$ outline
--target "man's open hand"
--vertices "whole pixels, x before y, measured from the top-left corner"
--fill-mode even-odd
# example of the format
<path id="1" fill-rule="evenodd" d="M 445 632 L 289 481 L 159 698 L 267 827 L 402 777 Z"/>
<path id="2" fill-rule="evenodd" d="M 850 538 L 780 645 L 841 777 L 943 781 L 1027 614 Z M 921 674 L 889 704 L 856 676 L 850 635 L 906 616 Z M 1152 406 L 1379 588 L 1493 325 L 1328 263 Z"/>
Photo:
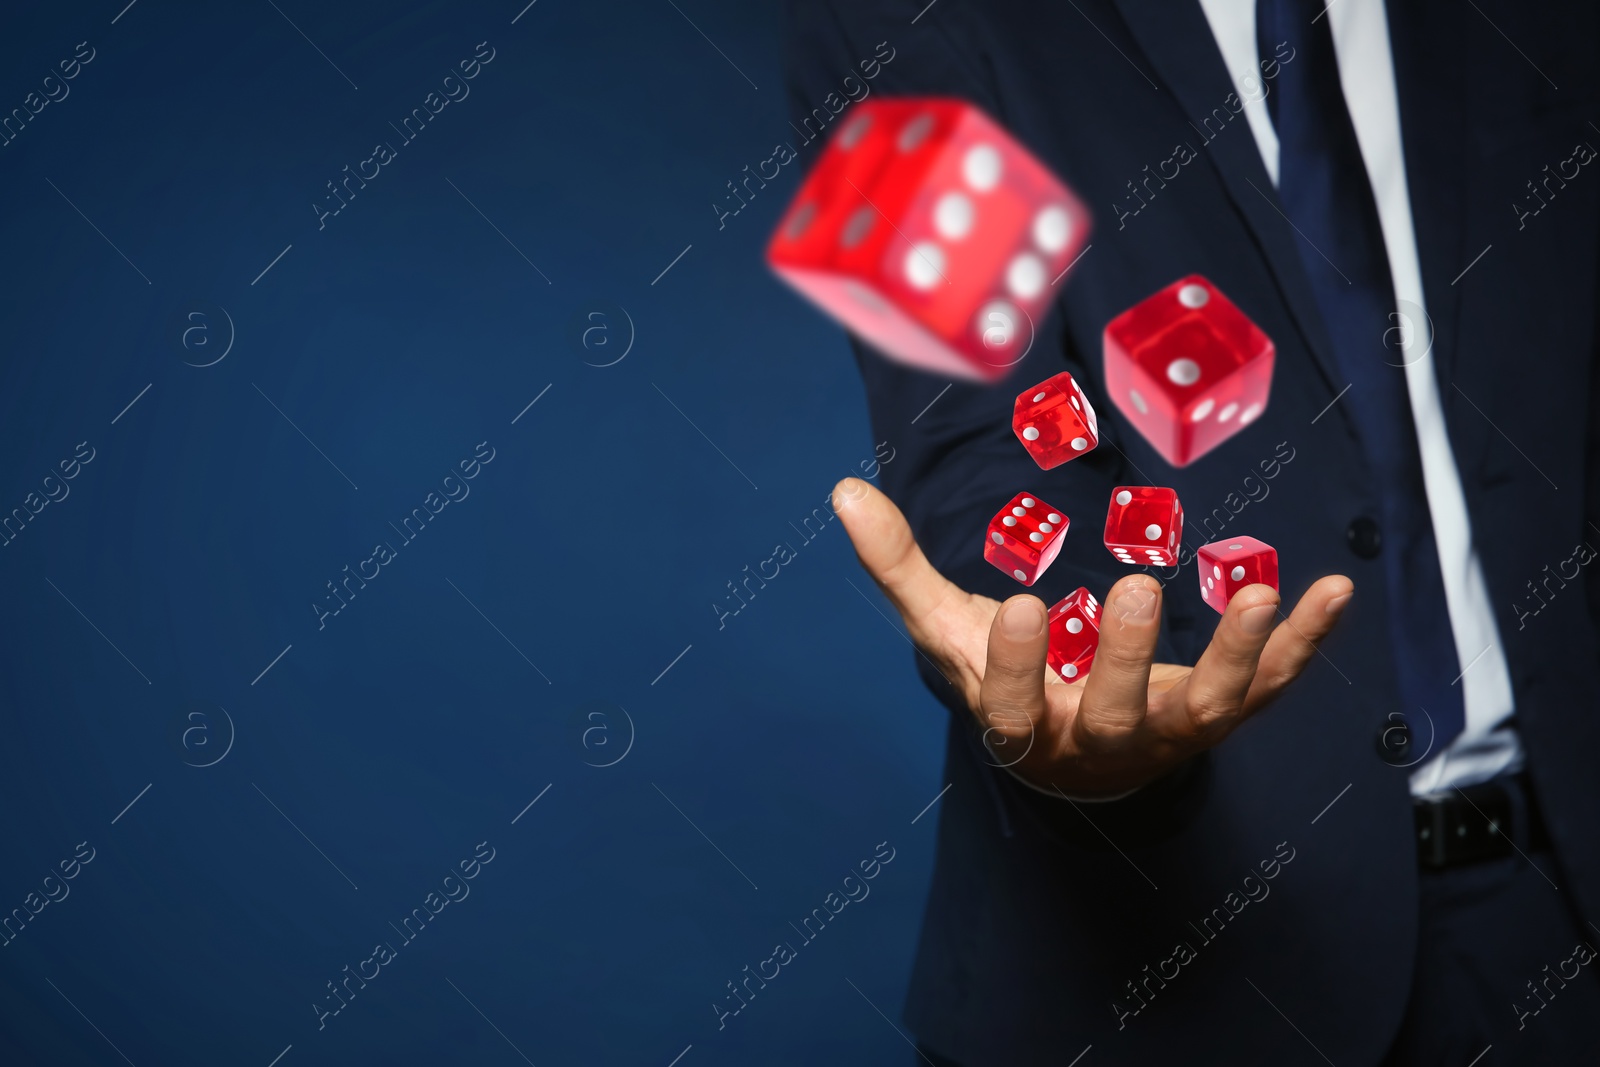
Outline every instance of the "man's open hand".
<path id="1" fill-rule="evenodd" d="M 1193 668 L 1152 662 L 1160 626 L 1161 586 L 1147 575 L 1133 574 L 1118 581 L 1106 595 L 1094 664 L 1081 683 L 1067 684 L 1046 669 L 1046 605 L 1033 595 L 1018 595 L 1002 603 L 966 592 L 942 576 L 926 559 L 897 506 L 867 482 L 848 477 L 834 488 L 833 502 L 863 566 L 899 610 L 913 640 L 963 695 L 1004 764 L 1033 785 L 1075 796 L 1108 796 L 1130 791 L 1161 776 L 1194 754 L 1211 747 L 1275 697 L 1303 670 L 1353 594 L 1353 583 L 1343 575 L 1320 578 L 1280 624 L 1278 592 L 1265 585 L 1250 585 L 1234 594 L 1207 648 Z"/>

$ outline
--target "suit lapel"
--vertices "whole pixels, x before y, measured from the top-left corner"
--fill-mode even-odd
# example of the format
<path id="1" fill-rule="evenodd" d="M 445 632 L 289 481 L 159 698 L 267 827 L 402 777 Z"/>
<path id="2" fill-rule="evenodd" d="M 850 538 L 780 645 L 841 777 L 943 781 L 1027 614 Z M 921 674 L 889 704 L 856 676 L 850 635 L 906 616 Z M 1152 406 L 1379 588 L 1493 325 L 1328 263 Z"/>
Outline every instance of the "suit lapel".
<path id="1" fill-rule="evenodd" d="M 1196 0 L 1114 0 L 1126 24 L 1166 89 L 1171 91 L 1191 125 L 1207 140 L 1201 153 L 1218 174 L 1232 204 L 1246 224 L 1264 258 L 1293 321 L 1332 393 L 1343 389 L 1346 383 L 1337 369 L 1316 301 L 1302 268 L 1295 242 L 1301 239 L 1277 206 L 1275 190 L 1264 169 L 1256 143 L 1242 114 L 1233 115 L 1224 103 L 1235 90 L 1203 12 Z M 1213 111 L 1232 118 L 1220 131 Z"/>

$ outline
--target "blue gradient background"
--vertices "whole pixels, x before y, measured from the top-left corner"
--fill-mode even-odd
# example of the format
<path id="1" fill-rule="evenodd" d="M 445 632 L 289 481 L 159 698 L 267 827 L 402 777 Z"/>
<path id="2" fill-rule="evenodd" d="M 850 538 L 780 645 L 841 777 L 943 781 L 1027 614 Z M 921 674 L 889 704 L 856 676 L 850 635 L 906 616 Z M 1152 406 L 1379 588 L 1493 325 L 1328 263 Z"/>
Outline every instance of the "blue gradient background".
<path id="1" fill-rule="evenodd" d="M 0 555 L 4 633 L 0 911 L 9 915 L 82 840 L 96 857 L 0 954 L 0 1063 L 240 1064 L 298 1063 L 661 1064 L 777 1064 L 914 1062 L 897 1021 L 931 867 L 939 790 L 944 713 L 915 680 L 909 649 L 835 523 L 804 547 L 791 529 L 875 448 L 845 337 L 764 270 L 760 248 L 803 171 L 796 165 L 721 232 L 710 206 L 728 180 L 786 138 L 778 4 L 539 1 L 512 25 L 521 4 L 185 4 L 117 1 L 8 11 L 0 45 L 0 111 L 12 109 L 85 39 L 96 56 L 0 155 L 1 511 L 10 512 L 83 440 L 96 456 Z M 896 850 L 864 901 L 850 906 L 722 1032 L 710 1005 L 884 840 Z M 494 61 L 323 230 L 309 205 L 485 39 Z M 496 859 L 320 1033 L 312 1006 L 396 924 L 486 839 Z M 497 456 L 412 545 L 389 530 L 484 439 Z M 574 320 L 606 301 L 627 308 L 638 337 L 626 360 L 604 369 L 585 364 Z M 176 324 L 199 300 L 226 308 L 237 335 L 227 359 L 204 370 L 185 365 Z M 399 557 L 320 632 L 310 604 L 384 539 Z M 710 604 L 786 539 L 800 555 L 721 632 Z"/>

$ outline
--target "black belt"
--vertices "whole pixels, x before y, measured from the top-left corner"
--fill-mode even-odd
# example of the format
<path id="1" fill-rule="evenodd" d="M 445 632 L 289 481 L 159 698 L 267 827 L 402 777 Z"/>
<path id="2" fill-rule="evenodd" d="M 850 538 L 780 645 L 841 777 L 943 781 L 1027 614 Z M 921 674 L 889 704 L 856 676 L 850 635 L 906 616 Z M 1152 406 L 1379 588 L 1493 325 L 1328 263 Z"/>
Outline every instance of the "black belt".
<path id="1" fill-rule="evenodd" d="M 1414 821 L 1420 866 L 1428 870 L 1502 858 L 1517 852 L 1541 851 L 1549 849 L 1549 839 L 1525 776 L 1518 774 L 1432 796 L 1413 798 Z"/>

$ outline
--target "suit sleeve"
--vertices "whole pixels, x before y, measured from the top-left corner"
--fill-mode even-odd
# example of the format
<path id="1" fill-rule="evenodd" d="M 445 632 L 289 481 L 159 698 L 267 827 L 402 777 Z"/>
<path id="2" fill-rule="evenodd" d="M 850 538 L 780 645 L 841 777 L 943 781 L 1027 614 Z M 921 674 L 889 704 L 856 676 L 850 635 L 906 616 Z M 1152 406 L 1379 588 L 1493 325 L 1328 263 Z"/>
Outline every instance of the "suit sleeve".
<path id="1" fill-rule="evenodd" d="M 1049 316 L 1037 324 L 1033 347 L 1008 377 L 991 386 L 944 379 L 892 361 L 852 337 L 876 440 L 890 442 L 896 458 L 882 468 L 882 487 L 906 515 L 922 549 L 939 572 L 966 589 L 1002 600 L 1024 589 L 982 558 L 986 524 L 1012 494 L 1028 491 L 1068 517 L 1071 526 L 1061 555 L 1032 591 L 1051 603 L 1083 585 L 1100 597 L 1123 572 L 1101 544 L 1101 528 L 1113 487 L 1143 481 L 1128 468 L 1111 420 L 1100 420 L 1101 440 L 1097 450 L 1051 471 L 1041 471 L 1016 438 L 1010 421 L 1017 392 L 1065 369 L 1081 382 L 1098 382 L 1099 353 L 1078 351 L 1065 328 L 1059 303 Z M 910 24 L 917 5 L 887 2 L 790 0 L 785 53 L 789 106 L 796 125 L 849 99 L 858 102 L 871 94 L 951 96 L 966 99 L 1007 127 L 1007 109 L 994 74 L 981 8 L 955 0 L 941 0 L 937 14 Z M 1192 810 L 1192 790 L 1178 787 L 1204 778 L 1191 766 L 1127 800 L 1093 805 L 1098 817 L 1129 824 L 1124 830 L 1135 837 L 1162 834 L 1176 805 Z M 1046 820 L 1057 837 L 1093 845 L 1083 834 L 1085 821 L 1064 801 L 1054 801 L 993 770 L 1008 801 Z M 977 734 L 978 724 L 952 686 L 918 655 L 918 671 L 937 698 Z M 1178 663 L 1164 631 L 1157 659 Z M 815 158 L 821 139 L 801 151 Z M 847 104 L 834 121 L 849 115 Z"/>

